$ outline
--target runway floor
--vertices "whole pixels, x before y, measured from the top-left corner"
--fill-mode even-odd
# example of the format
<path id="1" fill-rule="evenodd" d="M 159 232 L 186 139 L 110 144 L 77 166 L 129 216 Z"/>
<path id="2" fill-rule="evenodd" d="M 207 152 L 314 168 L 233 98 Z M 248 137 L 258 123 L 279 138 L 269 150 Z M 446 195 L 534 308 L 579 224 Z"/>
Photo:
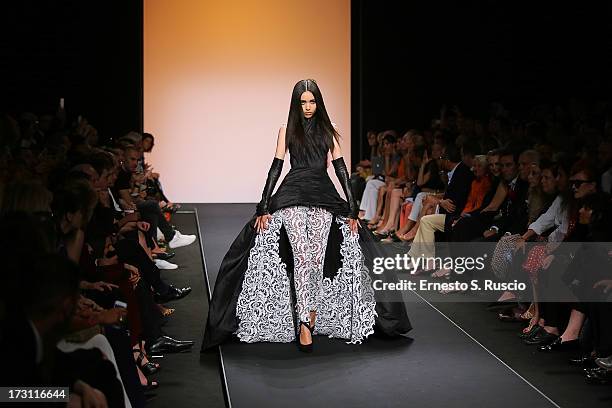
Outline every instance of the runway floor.
<path id="1" fill-rule="evenodd" d="M 161 384 L 158 394 L 150 403 L 151 407 L 183 406 L 282 407 L 313 404 L 334 407 L 556 407 L 609 407 L 612 402 L 612 388 L 585 385 L 579 371 L 564 363 L 567 359 L 557 355 L 543 355 L 521 344 L 516 334 L 519 326 L 500 322 L 479 303 L 433 303 L 411 292 L 405 292 L 406 307 L 414 328 L 410 334 L 412 341 L 403 339 L 393 340 L 371 337 L 363 345 L 347 345 L 342 340 L 317 337 L 313 355 L 300 354 L 294 344 L 257 344 L 229 343 L 220 347 L 220 352 L 198 353 L 208 304 L 206 282 L 213 288 L 220 263 L 230 244 L 252 214 L 254 204 L 188 204 L 183 206 L 185 213 L 176 215 L 173 221 L 183 233 L 200 233 L 199 245 L 178 249 L 176 259 L 180 270 L 164 272 L 164 276 L 173 283 L 190 285 L 195 289 L 191 295 L 176 304 L 177 312 L 165 328 L 168 333 L 181 338 L 195 338 L 198 342 L 191 353 L 167 356 L 158 378 Z"/>

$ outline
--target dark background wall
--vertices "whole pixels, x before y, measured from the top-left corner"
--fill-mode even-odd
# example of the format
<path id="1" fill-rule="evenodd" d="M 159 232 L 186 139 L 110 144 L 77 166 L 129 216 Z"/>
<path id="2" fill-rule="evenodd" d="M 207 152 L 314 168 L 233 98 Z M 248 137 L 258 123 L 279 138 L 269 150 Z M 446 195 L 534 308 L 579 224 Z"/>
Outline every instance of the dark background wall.
<path id="1" fill-rule="evenodd" d="M 394 1 L 352 0 L 352 65 L 353 159 L 361 157 L 359 146 L 367 129 L 404 129 L 425 126 L 439 111 L 441 103 L 458 104 L 470 114 L 486 113 L 490 101 L 500 101 L 514 112 L 520 112 L 537 103 L 566 101 L 571 96 L 593 99 L 608 97 L 610 89 L 612 44 L 609 27 L 611 14 L 607 2 L 578 2 L 528 1 L 516 2 L 485 0 L 444 1 Z M 32 111 L 39 113 L 54 111 L 61 96 L 65 98 L 69 115 L 84 114 L 99 130 L 103 137 L 114 137 L 142 127 L 142 0 L 129 1 L 107 0 L 42 2 L 29 0 L 4 5 L 1 44 L 0 108 L 12 112 Z"/>
<path id="2" fill-rule="evenodd" d="M 80 113 L 95 126 L 103 137 L 114 137 L 142 128 L 142 0 L 35 1 L 27 0 L 2 5 L 3 30 L 0 42 L 2 51 L 0 87 L 1 91 L 0 109 L 11 112 L 31 111 L 37 113 L 54 112 L 57 108 L 60 96 L 64 98 L 67 114 L 73 118 Z"/>
<path id="3" fill-rule="evenodd" d="M 610 34 L 610 17 L 609 2 L 498 1 L 486 0 L 439 1 L 385 1 L 353 0 L 354 37 L 361 29 L 361 46 L 356 49 L 354 77 L 356 93 L 355 102 L 362 98 L 362 132 L 368 129 L 403 129 L 426 126 L 439 110 L 442 103 L 457 104 L 471 112 L 486 112 L 490 101 L 499 101 L 516 113 L 536 103 L 566 100 L 571 96 L 591 98 L 609 97 L 612 44 Z"/>

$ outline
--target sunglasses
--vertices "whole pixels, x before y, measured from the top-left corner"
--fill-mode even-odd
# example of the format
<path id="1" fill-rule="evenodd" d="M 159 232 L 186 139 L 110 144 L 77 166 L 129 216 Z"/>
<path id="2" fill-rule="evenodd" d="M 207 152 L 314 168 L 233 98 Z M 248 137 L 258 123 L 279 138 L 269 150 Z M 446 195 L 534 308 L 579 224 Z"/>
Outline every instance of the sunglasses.
<path id="1" fill-rule="evenodd" d="M 590 180 L 570 180 L 570 186 L 571 184 L 572 188 L 579 189 L 584 183 L 588 183 L 593 182 Z"/>

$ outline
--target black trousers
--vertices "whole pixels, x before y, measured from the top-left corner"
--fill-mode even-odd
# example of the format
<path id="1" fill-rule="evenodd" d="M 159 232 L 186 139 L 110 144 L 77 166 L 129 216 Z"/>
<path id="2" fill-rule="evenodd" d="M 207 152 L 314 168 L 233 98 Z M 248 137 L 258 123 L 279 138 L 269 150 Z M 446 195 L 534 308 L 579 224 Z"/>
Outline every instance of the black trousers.
<path id="1" fill-rule="evenodd" d="M 450 232 L 450 240 L 456 242 L 468 242 L 483 237 L 483 234 L 491 224 L 493 216 L 493 213 L 481 213 L 459 219 Z"/>
<path id="2" fill-rule="evenodd" d="M 586 315 L 588 324 L 585 324 L 581 338 L 581 342 L 587 349 L 595 351 L 598 356 L 605 357 L 612 355 L 612 302 L 583 302 L 576 305 L 576 309 L 580 311 Z"/>
<path id="3" fill-rule="evenodd" d="M 157 201 L 151 200 L 145 200 L 137 203 L 138 210 L 141 214 L 142 220 L 150 224 L 151 228 L 147 232 L 148 239 L 156 240 L 157 227 L 162 232 L 167 242 L 171 241 L 175 234 L 175 232 L 163 215 Z"/>
<path id="4" fill-rule="evenodd" d="M 135 293 L 138 300 L 142 326 L 142 339 L 148 342 L 150 342 L 160 337 L 163 333 L 161 328 L 162 324 L 162 318 L 161 313 L 158 308 L 148 284 L 141 279 L 135 289 Z"/>
<path id="5" fill-rule="evenodd" d="M 449 241 L 454 242 L 470 242 L 483 237 L 483 233 L 491 224 L 492 216 L 489 212 L 484 214 L 476 214 L 473 216 L 460 218 L 448 233 Z M 461 256 L 474 258 L 483 255 L 478 253 L 479 246 L 474 244 L 472 252 L 467 246 L 461 245 L 462 253 L 460 254 L 453 250 L 452 242 L 449 246 L 451 257 Z M 461 274 L 458 274 L 453 271 L 453 279 L 463 282 L 467 282 L 474 278 L 474 274 L 472 270 L 468 270 Z"/>
<path id="6" fill-rule="evenodd" d="M 571 311 L 575 307 L 575 303 L 551 302 L 540 302 L 539 305 L 540 313 L 540 317 L 544 319 L 546 326 L 557 327 L 561 334 L 565 329 L 568 323 Z"/>
<path id="7" fill-rule="evenodd" d="M 115 356 L 117 367 L 119 372 L 127 395 L 133 408 L 144 408 L 146 402 L 142 386 L 141 386 L 137 371 L 129 335 L 125 330 L 116 328 L 111 326 L 105 326 L 105 335 L 109 342 L 113 350 Z"/>
<path id="8" fill-rule="evenodd" d="M 152 260 L 148 256 L 138 242 L 130 239 L 122 239 L 114 243 L 118 258 L 122 262 L 127 263 L 136 267 L 139 269 L 142 277 L 156 292 L 163 295 L 168 293 L 170 289 L 169 285 L 161 279 L 160 271 Z"/>

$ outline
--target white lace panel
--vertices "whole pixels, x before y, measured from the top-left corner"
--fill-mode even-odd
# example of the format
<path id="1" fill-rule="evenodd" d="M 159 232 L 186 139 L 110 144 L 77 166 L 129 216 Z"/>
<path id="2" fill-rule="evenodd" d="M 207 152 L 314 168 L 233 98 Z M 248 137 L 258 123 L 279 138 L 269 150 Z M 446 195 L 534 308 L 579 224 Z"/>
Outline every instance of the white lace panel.
<path id="1" fill-rule="evenodd" d="M 299 321 L 310 322 L 310 311 L 318 311 L 318 306 L 321 301 L 324 259 L 329 232 L 332 222 L 332 214 L 322 208 L 298 206 L 279 209 L 292 249 L 294 262 L 294 281 L 296 296 L 296 310 Z"/>
<path id="2" fill-rule="evenodd" d="M 292 342 L 295 338 L 294 327 L 291 306 L 290 286 L 286 264 L 282 262 L 279 253 L 279 238 L 282 221 L 280 216 L 275 212 L 269 222 L 267 229 L 256 235 L 254 246 L 251 248 L 241 292 L 238 299 L 236 311 L 239 323 L 236 333 L 240 340 L 247 342 L 269 341 L 274 342 Z"/>
<path id="3" fill-rule="evenodd" d="M 280 210 L 273 214 L 266 230 L 256 236 L 255 243 L 250 252 L 242 288 L 238 300 L 236 312 L 239 322 L 236 334 L 242 341 L 249 342 L 267 341 L 274 342 L 289 342 L 295 340 L 290 291 L 290 283 L 287 274 L 287 266 L 282 261 L 279 254 L 280 231 L 283 221 L 287 221 L 287 212 Z M 317 305 L 313 306 L 309 303 L 302 310 L 313 308 L 317 311 L 315 334 L 326 335 L 330 337 L 348 339 L 350 344 L 360 343 L 372 333 L 376 315 L 374 293 L 368 271 L 363 262 L 363 256 L 357 234 L 352 234 L 344 217 L 335 217 L 332 228 L 340 228 L 343 236 L 341 247 L 341 266 L 333 279 L 323 278 L 318 289 L 309 282 L 308 287 L 320 295 L 315 297 Z M 295 244 L 289 233 L 291 226 L 285 225 L 293 249 Z M 315 274 L 320 278 L 322 274 Z"/>
<path id="4" fill-rule="evenodd" d="M 352 234 L 344 217 L 336 217 L 335 222 L 342 232 L 343 240 L 340 248 L 342 261 L 341 266 L 334 278 L 324 278 L 322 300 L 319 306 L 316 321 L 316 334 L 323 334 L 331 337 L 347 339 L 354 344 L 359 343 L 374 332 L 373 328 L 377 314 L 375 310 L 376 303 L 369 273 L 365 265 L 358 234 Z"/>

